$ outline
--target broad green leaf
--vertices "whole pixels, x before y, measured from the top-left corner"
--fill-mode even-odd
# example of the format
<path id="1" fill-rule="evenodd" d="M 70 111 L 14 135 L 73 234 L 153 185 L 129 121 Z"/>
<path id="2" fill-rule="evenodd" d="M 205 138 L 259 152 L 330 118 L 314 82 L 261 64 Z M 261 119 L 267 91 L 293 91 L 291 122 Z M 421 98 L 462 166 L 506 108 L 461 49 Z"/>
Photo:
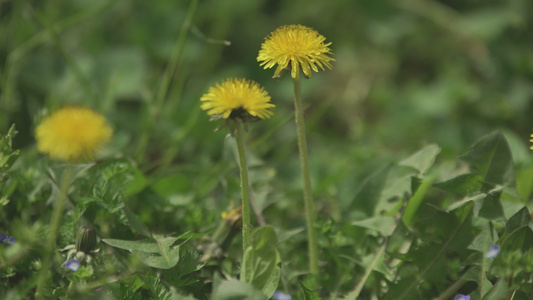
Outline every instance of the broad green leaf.
<path id="1" fill-rule="evenodd" d="M 180 245 L 173 246 L 174 243 L 189 233 L 186 233 L 177 237 L 166 237 L 155 235 L 154 234 L 152 239 L 147 239 L 139 241 L 133 241 L 110 239 L 103 239 L 102 241 L 113 247 L 124 249 L 136 254 L 139 256 L 142 262 L 154 268 L 167 269 L 174 267 L 179 261 L 180 255 Z"/>
<path id="2" fill-rule="evenodd" d="M 506 299 L 507 297 L 508 288 L 508 283 L 506 279 L 502 278 L 498 280 L 498 281 L 492 288 L 489 292 L 484 295 L 483 300 L 497 300 Z"/>
<path id="3" fill-rule="evenodd" d="M 533 166 L 530 167 L 519 171 L 518 171 L 516 177 L 517 175 L 516 181 L 517 179 L 516 188 L 518 193 L 524 200 L 529 199 L 533 191 L 533 180 L 530 179 L 533 178 Z"/>
<path id="4" fill-rule="evenodd" d="M 159 238 L 159 242 L 154 239 L 147 239 L 138 241 L 134 241 L 111 239 L 103 239 L 104 242 L 111 246 L 122 249 L 127 250 L 131 252 L 136 251 L 140 252 L 153 253 L 160 253 L 161 246 L 167 248 L 180 238 L 178 237 L 168 237 L 160 239 Z"/>
<path id="5" fill-rule="evenodd" d="M 362 184 L 360 189 L 356 195 L 354 200 L 351 205 L 350 210 L 360 210 L 364 212 L 369 217 L 374 215 L 375 208 L 380 200 L 383 189 L 384 189 L 388 174 L 390 170 L 390 166 L 386 166 L 386 167 L 379 170 L 368 177 Z"/>
<path id="6" fill-rule="evenodd" d="M 514 163 L 509 146 L 504 136 L 501 132 L 495 132 L 484 137 L 477 141 L 461 159 L 469 163 L 476 173 L 477 172 L 483 176 L 483 182 L 490 183 L 497 185 L 515 185 Z"/>
<path id="7" fill-rule="evenodd" d="M 441 151 L 440 147 L 435 144 L 431 144 L 418 151 L 409 157 L 399 162 L 399 165 L 411 167 L 419 171 L 419 175 L 425 174 L 434 163 L 435 159 L 440 152 Z"/>
<path id="8" fill-rule="evenodd" d="M 473 174 L 470 173 L 466 174 L 462 174 L 455 177 L 444 182 L 440 182 L 435 184 L 434 186 L 447 192 L 453 193 L 462 196 L 466 196 L 476 192 L 480 190 L 482 186 L 481 182 L 483 178 L 478 174 Z"/>
<path id="9" fill-rule="evenodd" d="M 422 204 L 425 198 L 426 193 L 431 186 L 435 178 L 428 178 L 422 182 L 422 183 L 418 188 L 413 196 L 409 200 L 406 208 L 402 217 L 403 222 L 408 228 L 412 230 L 412 226 L 414 225 L 415 221 L 415 217 L 418 210 Z"/>
<path id="10" fill-rule="evenodd" d="M 249 283 L 233 279 L 227 280 L 219 280 L 214 281 L 213 287 L 213 291 L 210 298 L 212 300 L 264 300 L 268 299 L 261 291 L 257 290 L 254 286 Z"/>
<path id="11" fill-rule="evenodd" d="M 488 225 L 483 228 L 483 229 L 476 237 L 469 246 L 468 249 L 474 250 L 483 253 L 487 253 L 487 252 L 492 244 L 494 244 L 496 238 L 498 237 L 493 236 L 493 233 L 491 233 L 491 229 L 489 225 Z"/>
<path id="12" fill-rule="evenodd" d="M 378 231 L 382 236 L 387 236 L 391 234 L 391 230 L 395 224 L 395 219 L 392 217 L 374 217 L 370 218 L 353 222 L 352 221 L 352 225 L 369 229 Z"/>
<path id="13" fill-rule="evenodd" d="M 271 297 L 275 291 L 280 278 L 280 270 L 278 266 L 280 262 L 280 257 L 276 248 L 277 240 L 276 234 L 272 226 L 264 226 L 256 229 L 252 232 L 252 246 L 246 250 L 243 260 L 241 270 L 241 280 L 245 282 L 250 283 L 255 287 L 263 292 L 267 297 Z"/>
<path id="14" fill-rule="evenodd" d="M 470 202 L 474 202 L 475 206 L 474 216 L 477 217 L 480 210 L 482 207 L 483 198 L 484 199 L 493 193 L 497 193 L 501 192 L 504 188 L 504 186 L 496 186 L 491 190 L 485 193 L 483 192 L 467 196 L 462 199 L 452 203 L 444 210 L 448 212 L 457 209 Z"/>
<path id="15" fill-rule="evenodd" d="M 524 207 L 514 215 L 507 221 L 506 226 L 506 230 L 505 235 L 507 236 L 511 234 L 515 231 L 523 227 L 528 226 L 531 220 L 531 216 L 527 207 Z"/>
<path id="16" fill-rule="evenodd" d="M 169 269 L 177 265 L 179 261 L 180 257 L 180 246 L 174 246 L 167 249 L 162 249 L 159 255 L 155 255 L 150 253 L 137 251 L 133 251 L 132 253 L 136 253 L 140 258 L 142 262 L 149 266 L 160 269 Z"/>
<path id="17" fill-rule="evenodd" d="M 270 276 L 271 277 L 266 280 L 266 284 L 264 286 L 262 290 L 265 295 L 273 295 L 276 291 L 277 287 L 278 287 L 281 276 L 281 269 L 280 267 L 276 265 L 273 271 L 271 272 Z"/>

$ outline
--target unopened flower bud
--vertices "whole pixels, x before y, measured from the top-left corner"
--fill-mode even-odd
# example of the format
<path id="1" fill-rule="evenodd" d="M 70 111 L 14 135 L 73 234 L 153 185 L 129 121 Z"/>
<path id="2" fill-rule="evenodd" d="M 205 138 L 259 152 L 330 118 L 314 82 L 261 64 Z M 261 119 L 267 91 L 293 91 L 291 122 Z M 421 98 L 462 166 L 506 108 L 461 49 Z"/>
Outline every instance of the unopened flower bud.
<path id="1" fill-rule="evenodd" d="M 77 232 L 76 239 L 76 250 L 81 252 L 88 253 L 96 249 L 97 243 L 96 238 L 96 234 L 94 230 L 91 226 L 86 225 L 82 225 L 84 226 L 79 227 Z"/>

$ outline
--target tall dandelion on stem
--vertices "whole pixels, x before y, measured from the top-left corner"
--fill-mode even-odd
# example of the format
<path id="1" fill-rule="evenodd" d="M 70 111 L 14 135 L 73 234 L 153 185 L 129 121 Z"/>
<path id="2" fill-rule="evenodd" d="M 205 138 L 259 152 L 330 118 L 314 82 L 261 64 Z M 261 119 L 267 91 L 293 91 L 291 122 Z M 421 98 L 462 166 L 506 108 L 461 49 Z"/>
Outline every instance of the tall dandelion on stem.
<path id="1" fill-rule="evenodd" d="M 55 201 L 45 246 L 41 268 L 38 279 L 36 299 L 42 299 L 46 298 L 45 292 L 50 264 L 56 244 L 58 231 L 62 219 L 64 204 L 68 194 L 68 188 L 74 176 L 73 164 L 81 162 L 88 162 L 93 160 L 96 153 L 101 147 L 110 141 L 112 134 L 112 130 L 108 125 L 105 117 L 87 108 L 79 107 L 66 107 L 57 111 L 46 118 L 37 126 L 35 133 L 38 150 L 53 159 L 68 163 L 62 174 L 59 189 L 59 193 Z"/>
<path id="2" fill-rule="evenodd" d="M 300 68 L 306 78 L 311 78 L 312 71 L 318 72 L 319 68 L 323 70 L 332 68 L 330 61 L 335 61 L 331 56 L 330 43 L 324 43 L 326 38 L 311 28 L 300 25 L 289 25 L 278 28 L 267 37 L 261 47 L 257 60 L 265 69 L 277 66 L 273 78 L 280 77 L 283 70 L 290 70 L 294 85 L 295 113 L 303 186 L 303 191 L 307 223 L 310 273 L 316 275 L 318 274 L 318 249 L 316 231 L 314 227 L 315 214 L 309 168 L 307 144 L 305 132 L 305 126 L 299 81 Z"/>
<path id="3" fill-rule="evenodd" d="M 270 101 L 270 97 L 264 89 L 257 83 L 253 81 L 244 79 L 235 79 L 231 78 L 224 81 L 210 88 L 208 92 L 201 97 L 201 109 L 206 110 L 208 115 L 210 115 L 212 120 L 224 119 L 231 132 L 235 137 L 237 141 L 240 172 L 242 201 L 242 224 L 243 246 L 243 255 L 251 244 L 251 229 L 248 174 L 243 139 L 243 123 L 261 119 L 270 118 L 273 114 L 271 110 L 274 106 Z"/>

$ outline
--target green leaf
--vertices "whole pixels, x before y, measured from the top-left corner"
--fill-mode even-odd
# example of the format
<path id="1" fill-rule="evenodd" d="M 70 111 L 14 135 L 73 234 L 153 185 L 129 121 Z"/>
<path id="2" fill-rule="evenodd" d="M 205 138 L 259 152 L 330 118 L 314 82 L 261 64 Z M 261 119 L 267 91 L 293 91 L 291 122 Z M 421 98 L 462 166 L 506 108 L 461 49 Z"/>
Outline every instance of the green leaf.
<path id="1" fill-rule="evenodd" d="M 418 188 L 413 196 L 409 200 L 406 208 L 402 217 L 404 223 L 411 231 L 412 229 L 413 224 L 414 226 L 416 213 L 423 202 L 425 198 L 426 193 L 433 183 L 434 178 L 428 178 L 422 182 L 422 183 Z"/>
<path id="2" fill-rule="evenodd" d="M 106 243 L 111 246 L 122 249 L 127 250 L 131 252 L 136 251 L 140 252 L 153 253 L 160 253 L 160 246 L 158 245 L 167 246 L 172 245 L 179 237 L 168 237 L 159 240 L 159 244 L 155 239 L 147 239 L 138 241 L 134 241 L 111 239 L 103 239 L 102 241 Z"/>
<path id="3" fill-rule="evenodd" d="M 369 229 L 378 231 L 382 236 L 387 236 L 391 233 L 391 229 L 395 226 L 395 219 L 392 217 L 374 217 L 358 221 L 352 222 L 352 225 Z"/>
<path id="4" fill-rule="evenodd" d="M 520 210 L 509 219 L 506 224 L 506 230 L 505 235 L 507 236 L 511 234 L 515 231 L 523 227 L 528 226 L 531 220 L 531 216 L 527 207 L 524 207 Z"/>
<path id="5" fill-rule="evenodd" d="M 440 147 L 435 144 L 431 144 L 418 151 L 409 157 L 399 162 L 399 165 L 411 167 L 419 171 L 419 175 L 425 174 L 434 163 L 435 159 L 440 152 L 441 151 Z"/>
<path id="6" fill-rule="evenodd" d="M 152 239 L 147 239 L 139 241 L 133 241 L 110 239 L 103 239 L 102 241 L 113 247 L 127 250 L 138 255 L 143 263 L 155 268 L 166 269 L 172 268 L 179 262 L 180 256 L 180 245 L 173 246 L 174 243 L 188 233 L 182 235 L 177 237 L 166 237 L 155 235 L 154 234 Z"/>
<path id="7" fill-rule="evenodd" d="M 474 202 L 475 206 L 474 216 L 477 217 L 481 208 L 482 208 L 483 200 L 488 197 L 492 194 L 495 193 L 499 193 L 504 190 L 504 186 L 496 186 L 491 190 L 485 193 L 482 192 L 465 197 L 462 199 L 452 203 L 444 210 L 448 212 L 457 209 L 470 202 Z"/>
<path id="8" fill-rule="evenodd" d="M 492 288 L 483 298 L 483 300 L 495 300 L 506 299 L 507 295 L 507 286 L 508 284 L 506 279 L 503 278 L 499 280 L 498 281 Z"/>
<path id="9" fill-rule="evenodd" d="M 18 131 L 16 131 L 14 123 L 6 135 L 0 135 L 0 171 L 5 171 L 9 169 L 14 163 L 20 155 L 20 150 L 12 150 L 12 139 L 17 135 Z M 0 174 L 0 181 L 2 178 L 2 174 Z"/>
<path id="10" fill-rule="evenodd" d="M 475 172 L 481 174 L 484 182 L 499 185 L 514 185 L 515 181 L 514 164 L 511 152 L 507 141 L 501 132 L 495 132 L 484 137 L 477 141 L 466 154 L 460 158 L 471 165 Z"/>
<path id="11" fill-rule="evenodd" d="M 242 263 L 241 274 L 241 280 L 245 282 L 250 283 L 255 287 L 260 290 L 268 297 L 272 296 L 279 282 L 281 272 L 277 265 L 280 263 L 280 257 L 276 248 L 277 240 L 276 234 L 272 226 L 265 226 L 255 229 L 252 233 L 252 246 L 246 250 Z"/>
<path id="12" fill-rule="evenodd" d="M 257 290 L 254 286 L 249 283 L 244 282 L 233 279 L 227 280 L 222 280 L 215 278 L 213 286 L 213 292 L 210 299 L 213 300 L 264 300 L 268 299 L 261 291 Z"/>
<path id="13" fill-rule="evenodd" d="M 386 166 L 369 176 L 362 184 L 361 188 L 356 195 L 354 200 L 351 205 L 350 210 L 360 210 L 366 213 L 367 216 L 373 216 L 376 207 L 379 202 L 383 190 L 385 186 L 387 180 L 388 174 L 391 168 L 390 166 Z"/>
<path id="14" fill-rule="evenodd" d="M 435 188 L 436 187 L 445 191 L 448 192 L 463 196 L 471 195 L 472 193 L 480 190 L 482 186 L 481 182 L 482 178 L 479 174 L 473 174 L 469 173 L 467 174 L 462 174 L 455 177 L 444 182 L 440 182 L 435 184 Z"/>
<path id="15" fill-rule="evenodd" d="M 524 202 L 525 200 L 526 199 L 530 199 L 531 195 L 533 191 L 533 180 L 530 179 L 533 178 L 533 166 L 530 167 L 519 171 L 518 171 L 516 177 L 517 175 L 516 181 L 517 179 L 516 188 L 518 193 L 522 198 Z"/>
<path id="16" fill-rule="evenodd" d="M 476 237 L 468 247 L 468 249 L 474 250 L 483 253 L 487 253 L 487 252 L 492 244 L 494 244 L 495 240 L 495 239 L 492 232 L 491 234 L 491 229 L 489 225 L 488 225 L 483 228 L 483 229 Z"/>
<path id="17" fill-rule="evenodd" d="M 320 300 L 321 298 L 314 292 L 306 286 L 301 282 L 299 282 L 303 295 L 303 300 Z"/>

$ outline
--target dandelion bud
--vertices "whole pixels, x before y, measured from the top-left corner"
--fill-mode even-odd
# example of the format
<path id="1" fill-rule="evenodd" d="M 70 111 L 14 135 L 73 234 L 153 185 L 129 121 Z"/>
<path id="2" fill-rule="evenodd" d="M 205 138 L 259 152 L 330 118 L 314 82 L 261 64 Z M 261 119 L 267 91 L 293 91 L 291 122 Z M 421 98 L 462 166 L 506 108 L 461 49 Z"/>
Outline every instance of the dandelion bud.
<path id="1" fill-rule="evenodd" d="M 79 227 L 77 232 L 76 239 L 76 250 L 84 253 L 88 253 L 96 249 L 97 243 L 96 238 L 96 234 L 94 230 L 91 226 L 86 225 L 82 225 L 84 226 Z"/>

